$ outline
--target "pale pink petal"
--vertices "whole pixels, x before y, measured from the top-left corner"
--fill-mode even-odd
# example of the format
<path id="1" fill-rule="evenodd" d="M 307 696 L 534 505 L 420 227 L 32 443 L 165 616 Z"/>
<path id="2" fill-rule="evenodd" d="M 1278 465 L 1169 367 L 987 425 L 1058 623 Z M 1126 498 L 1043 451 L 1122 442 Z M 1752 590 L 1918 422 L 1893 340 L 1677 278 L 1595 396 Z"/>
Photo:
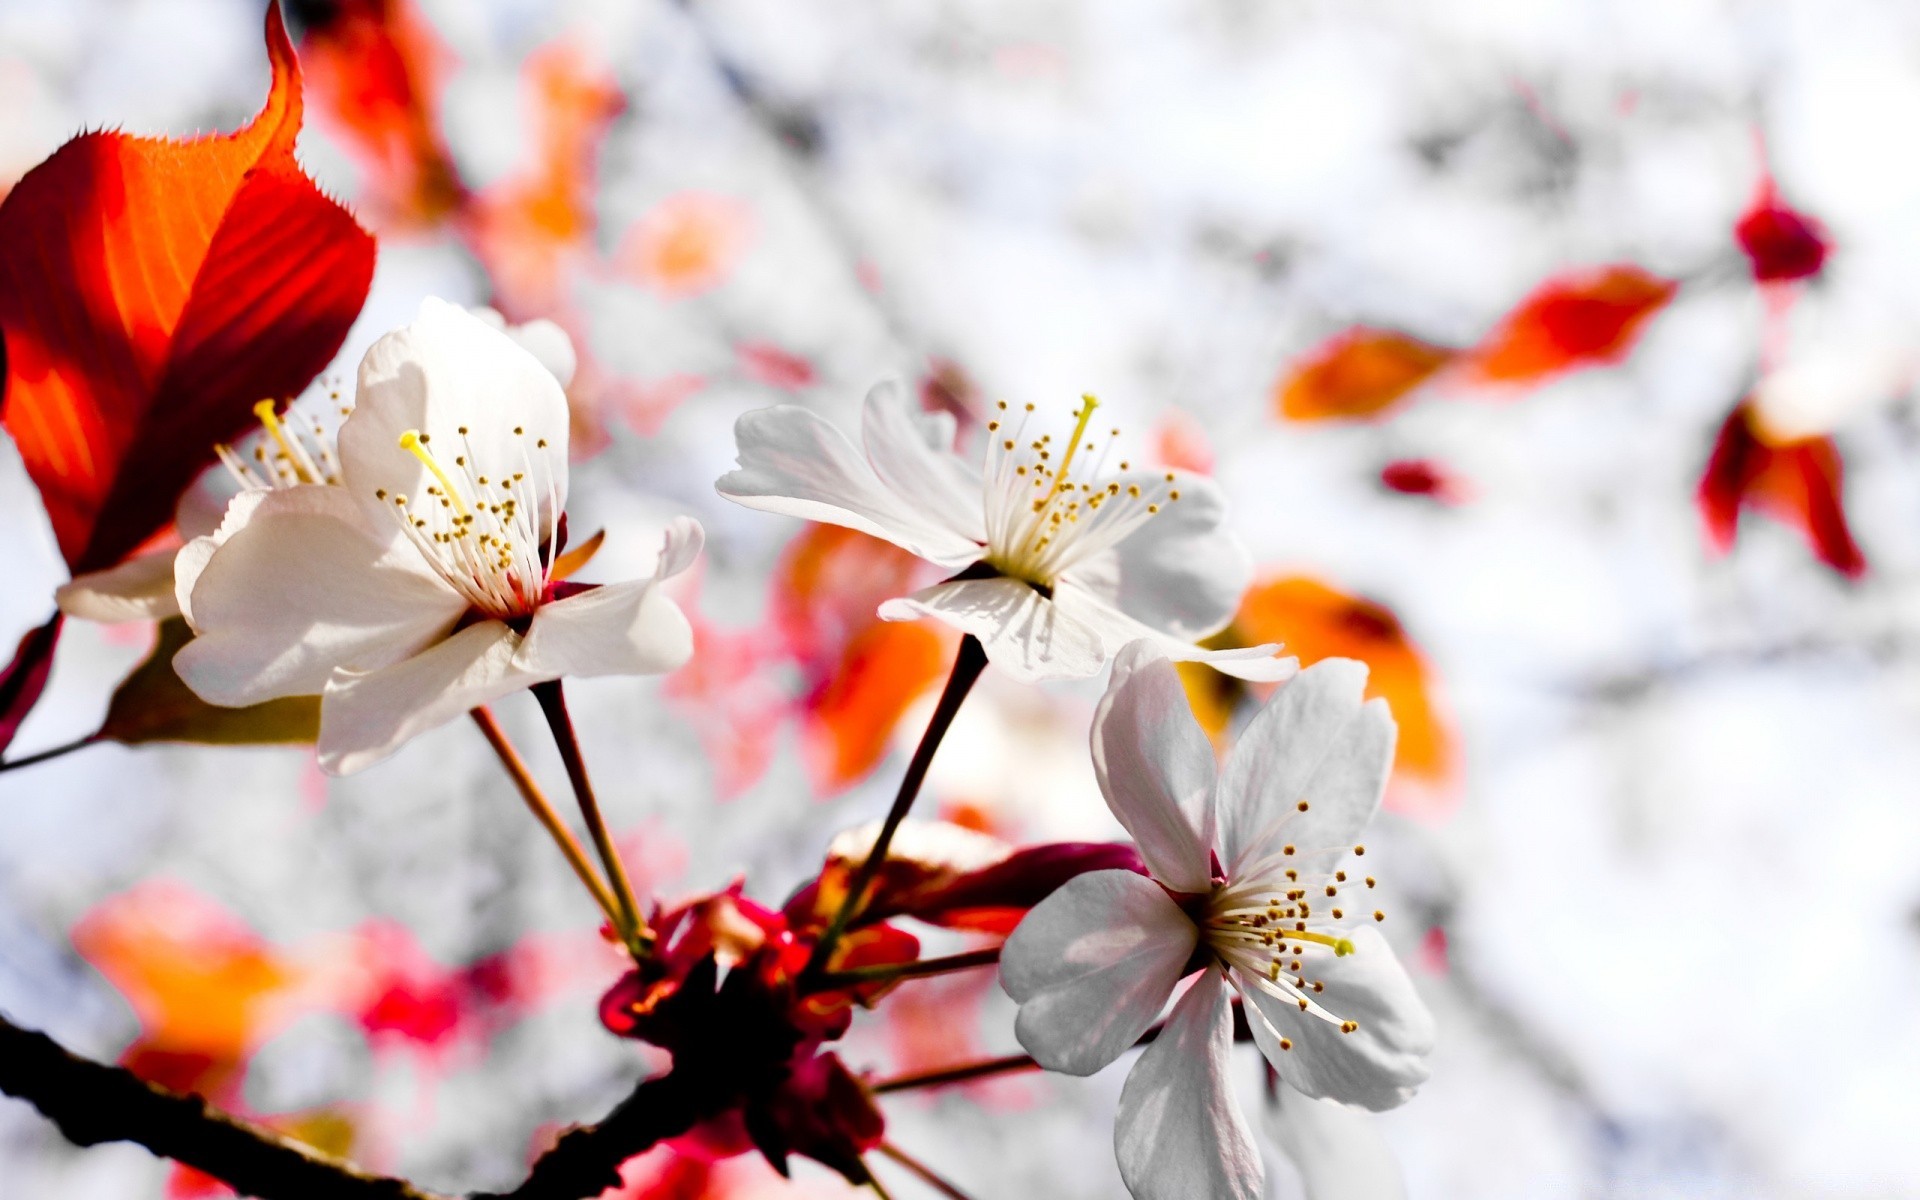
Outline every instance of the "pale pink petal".
<path id="1" fill-rule="evenodd" d="M 1428 1059 L 1436 1039 L 1433 1018 L 1384 938 L 1369 925 L 1346 931 L 1355 948 L 1352 954 L 1316 958 L 1307 974 L 1325 985 L 1311 999 L 1336 1018 L 1358 1023 L 1353 1033 L 1342 1033 L 1339 1024 L 1299 1009 L 1296 1001 L 1271 994 L 1254 980 L 1238 977 L 1235 983 L 1250 1006 L 1249 1021 L 1258 1016 L 1269 1026 L 1268 1036 L 1257 1038 L 1266 1057 L 1287 1084 L 1312 1097 L 1336 1100 L 1379 1112 L 1407 1101 L 1430 1074 Z M 1290 1040 L 1291 1049 L 1279 1049 L 1278 1037 Z"/>
<path id="2" fill-rule="evenodd" d="M 1270 682 L 1289 678 L 1299 669 L 1296 659 L 1274 657 L 1280 648 L 1277 644 L 1215 650 L 1201 648 L 1192 642 L 1151 627 L 1121 611 L 1111 602 L 1070 574 L 1055 582 L 1053 599 L 1074 621 L 1093 632 L 1108 659 L 1130 641 L 1150 639 L 1162 654 L 1173 661 L 1199 661 L 1224 674 L 1251 681 Z"/>
<path id="3" fill-rule="evenodd" d="M 389 756 L 410 738 L 443 724 L 468 711 L 535 682 L 514 669 L 513 658 L 519 637 L 499 621 L 482 621 L 409 658 L 373 672 L 336 674 L 323 690 L 318 760 L 323 770 L 336 775 L 352 774 Z"/>
<path id="4" fill-rule="evenodd" d="M 175 615 L 180 611 L 174 592 L 174 549 L 138 555 L 112 568 L 81 574 L 55 590 L 55 605 L 68 616 L 103 623 L 158 619 Z"/>
<path id="5" fill-rule="evenodd" d="M 415 505 L 429 503 L 428 488 L 438 483 L 425 464 L 398 443 L 407 430 L 421 431 L 428 449 L 458 487 L 479 490 L 465 479 L 486 476 L 494 487 L 517 472 L 525 477 L 522 486 L 546 523 L 556 520 L 566 503 L 569 412 L 564 391 L 552 373 L 512 339 L 455 304 L 426 299 L 413 323 L 376 341 L 361 362 L 355 408 L 340 429 L 338 440 L 344 487 L 378 519 L 393 520 L 393 497 L 406 495 Z M 552 529 L 537 531 L 543 540 Z"/>
<path id="6" fill-rule="evenodd" d="M 1134 1200 L 1259 1200 L 1265 1172 L 1250 1131 L 1234 1098 L 1229 1074 L 1233 1036 L 1228 992 L 1217 970 L 1207 969 L 1176 1005 L 1161 1035 L 1148 1047 L 1124 1084 L 1115 1120 L 1114 1143 L 1122 1177 Z"/>
<path id="7" fill-rule="evenodd" d="M 862 436 L 868 460 L 882 483 L 922 512 L 939 516 L 975 544 L 986 542 L 983 483 L 979 469 L 954 454 L 955 422 L 950 414 L 925 411 L 898 380 L 887 380 L 870 389 L 863 408 Z"/>
<path id="8" fill-rule="evenodd" d="M 1349 659 L 1327 659 L 1313 665 L 1273 694 L 1242 732 L 1221 771 L 1222 850 L 1232 877 L 1239 878 L 1257 861 L 1292 843 L 1304 852 L 1352 846 L 1377 810 L 1392 766 L 1397 729 L 1383 700 L 1362 703 L 1368 668 Z"/>
<path id="9" fill-rule="evenodd" d="M 716 481 L 718 493 L 747 507 L 855 529 L 879 537 L 937 564 L 957 569 L 979 559 L 984 547 L 966 532 L 979 519 L 983 501 L 977 494 L 967 511 L 930 510 L 888 488 L 865 457 L 837 428 L 808 410 L 794 406 L 779 406 L 743 414 L 735 428 L 739 467 Z"/>
<path id="10" fill-rule="evenodd" d="M 1313 1099 L 1280 1082 L 1275 1089 L 1274 1102 L 1268 1106 L 1267 1129 L 1301 1174 L 1306 1200 L 1405 1200 L 1406 1189 L 1400 1168 L 1371 1114 L 1330 1100 Z"/>
<path id="11" fill-rule="evenodd" d="M 251 519 L 211 555 L 191 588 L 191 608 L 199 633 L 174 659 L 175 670 L 196 693 L 213 704 L 246 705 L 281 696 L 319 693 L 335 669 L 372 670 L 400 660 L 442 637 L 465 611 L 466 603 L 431 573 L 410 543 L 379 537 L 368 530 L 354 501 L 337 487 L 310 485 L 262 493 Z"/>
<path id="12" fill-rule="evenodd" d="M 949 581 L 882 604 L 878 614 L 886 620 L 909 620 L 928 615 L 980 639 L 993 665 L 1018 681 L 1027 682 L 1089 677 L 1101 671 L 1109 656 L 1095 632 L 1066 614 L 1027 583 L 1003 577 Z"/>
<path id="13" fill-rule="evenodd" d="M 1176 670 L 1148 641 L 1130 643 L 1115 660 L 1111 680 L 1092 722 L 1091 745 L 1096 778 L 1112 812 L 1134 839 L 1151 873 L 1169 888 L 1183 893 L 1205 893 L 1211 886 L 1210 855 L 1213 841 L 1215 760 L 1211 745 L 1193 716 Z"/>
<path id="14" fill-rule="evenodd" d="M 1102 870 L 1081 875 L 1066 883 L 1030 912 L 1004 944 L 1000 965 L 1002 986 L 1020 1006 L 1015 1031 L 1022 1046 L 1047 1069 L 1078 1075 L 1091 1074 L 1119 1057 L 1156 1018 L 1181 975 L 1197 941 L 1197 928 L 1157 884 L 1129 870 Z"/>

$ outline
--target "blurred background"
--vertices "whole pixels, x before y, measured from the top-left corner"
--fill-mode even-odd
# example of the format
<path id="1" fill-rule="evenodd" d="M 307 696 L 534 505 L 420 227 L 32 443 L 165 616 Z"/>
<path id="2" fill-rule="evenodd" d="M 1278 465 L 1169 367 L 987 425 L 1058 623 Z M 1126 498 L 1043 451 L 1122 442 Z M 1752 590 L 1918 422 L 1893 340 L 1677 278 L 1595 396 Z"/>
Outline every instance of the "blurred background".
<path id="1" fill-rule="evenodd" d="M 1920 1197 L 1920 796 L 1920 474 L 1912 384 L 1920 301 L 1920 8 L 1887 0 L 1532 4 L 1501 0 L 817 3 L 800 0 L 303 0 L 288 7 L 307 78 L 304 163 L 381 238 L 374 293 L 332 375 L 431 294 L 561 324 L 577 348 L 574 529 L 609 532 L 591 579 L 644 568 L 667 515 L 693 513 L 710 532 L 705 562 L 679 594 L 699 628 L 695 662 L 664 680 L 583 681 L 574 690 L 587 756 L 643 887 L 672 900 L 729 883 L 773 903 L 815 871 L 832 834 L 881 813 L 952 653 L 943 630 L 875 624 L 873 605 L 912 584 L 914 565 L 880 544 L 731 507 L 713 495 L 743 410 L 804 403 L 852 429 L 865 389 L 892 374 L 968 424 L 991 401 L 1034 402 L 1064 425 L 1081 392 L 1098 393 L 1141 457 L 1215 474 L 1260 568 L 1235 633 L 1368 660 L 1404 731 L 1378 847 L 1396 942 L 1442 1025 L 1431 1084 L 1379 1124 L 1417 1198 Z M 599 1028 L 594 1001 L 619 972 L 577 890 L 472 728 L 453 724 L 351 780 L 324 780 L 305 748 L 98 747 L 0 778 L 0 1010 L 82 1052 L 215 1092 L 312 1140 L 445 1190 L 506 1186 L 562 1124 L 596 1118 L 657 1062 Z M 243 124 L 267 90 L 258 0 L 0 0 L 0 189 L 84 127 L 178 136 Z M 891 1135 L 978 1196 L 1120 1196 L 1108 1145 L 1119 1067 L 1086 1081 L 1028 1076 L 886 1102 Z M 1024 688 L 989 672 L 935 769 L 925 812 L 1010 841 L 1119 836 L 1094 787 L 1084 741 L 1098 686 Z M 1012 1051 L 1011 1006 L 985 975 L 907 985 L 849 1041 L 848 1062 L 883 1074 Z M 221 1194 L 133 1146 L 72 1150 L 26 1105 L 0 1099 L 0 1194 L 33 1199 Z M 73 623 L 17 755 L 88 733 L 153 631 Z M 0 641 L 44 621 L 63 567 L 12 446 L 0 450 Z M 849 1195 L 808 1163 L 791 1186 L 744 1159 L 675 1183 L 643 1160 L 629 1196 Z M 544 778 L 562 778 L 524 696 L 497 708 Z M 1195 675 L 1194 700 L 1224 735 L 1236 695 Z M 1297 1197 L 1301 1185 L 1271 1144 L 1270 1194 Z"/>

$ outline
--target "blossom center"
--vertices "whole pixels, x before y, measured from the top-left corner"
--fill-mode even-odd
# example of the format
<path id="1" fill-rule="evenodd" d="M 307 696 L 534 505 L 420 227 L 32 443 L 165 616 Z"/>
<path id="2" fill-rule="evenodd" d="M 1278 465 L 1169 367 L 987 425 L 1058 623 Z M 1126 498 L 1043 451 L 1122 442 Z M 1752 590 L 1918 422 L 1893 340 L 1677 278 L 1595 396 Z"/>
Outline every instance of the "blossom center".
<path id="1" fill-rule="evenodd" d="M 1352 1032 L 1359 1026 L 1322 1007 L 1316 997 L 1325 992 L 1325 982 L 1315 974 L 1330 961 L 1357 952 L 1346 931 L 1361 915 L 1350 910 L 1352 892 L 1374 890 L 1377 881 L 1371 875 L 1356 880 L 1343 866 L 1317 871 L 1307 864 L 1333 857 L 1324 853 L 1298 853 L 1288 844 L 1273 865 L 1258 864 L 1245 880 L 1216 884 L 1198 921 L 1203 946 L 1223 965 L 1237 969 L 1240 980 Z M 1374 921 L 1385 920 L 1383 911 L 1374 908 L 1369 914 Z M 1363 856 L 1364 846 L 1355 846 L 1351 853 Z"/>
<path id="2" fill-rule="evenodd" d="M 1027 404 L 1016 428 L 1007 429 L 1007 402 L 998 402 L 999 415 L 988 424 L 985 512 L 988 544 L 983 561 L 999 573 L 1050 590 L 1065 572 L 1123 541 L 1180 496 L 1171 472 L 1160 478 L 1125 478 L 1131 464 L 1119 462 L 1120 479 L 1103 477 L 1106 459 L 1120 431 L 1111 429 L 1104 444 L 1088 433 L 1098 400 L 1087 394 L 1075 414 L 1075 426 L 1062 449 L 1049 434 L 1029 440 L 1025 431 L 1035 405 Z"/>
<path id="3" fill-rule="evenodd" d="M 528 441 L 523 426 L 512 431 L 519 454 L 518 470 L 483 473 L 475 460 L 467 426 L 460 426 L 458 452 L 446 462 L 430 448 L 431 436 L 414 429 L 403 432 L 398 444 L 420 462 L 433 480 L 419 498 L 376 491 L 376 498 L 392 505 L 403 530 L 430 566 L 479 615 L 509 622 L 532 615 L 544 597 L 555 551 L 552 535 L 558 506 L 552 451 L 545 437 Z"/>

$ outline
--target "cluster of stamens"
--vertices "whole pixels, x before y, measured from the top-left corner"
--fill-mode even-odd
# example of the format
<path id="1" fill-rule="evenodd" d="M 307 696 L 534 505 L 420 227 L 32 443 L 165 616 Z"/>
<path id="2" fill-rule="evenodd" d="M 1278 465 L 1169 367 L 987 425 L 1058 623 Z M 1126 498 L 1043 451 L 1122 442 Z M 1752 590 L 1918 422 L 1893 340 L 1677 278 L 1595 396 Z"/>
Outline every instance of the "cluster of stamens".
<path id="1" fill-rule="evenodd" d="M 1108 455 L 1121 431 L 1111 429 L 1103 446 L 1088 430 L 1099 401 L 1087 394 L 1075 414 L 1075 428 L 1062 449 L 1049 434 L 1029 439 L 1026 429 L 1035 406 L 1027 403 L 1014 428 L 1008 428 L 1008 404 L 1002 400 L 988 426 L 986 517 L 988 546 L 985 562 L 1005 575 L 1047 588 L 1076 565 L 1116 545 L 1181 496 L 1173 474 L 1147 479 L 1109 479 L 1103 475 Z M 1128 473 L 1131 464 L 1122 460 L 1117 470 Z"/>
<path id="2" fill-rule="evenodd" d="M 551 448 L 545 438 L 529 438 L 522 426 L 512 431 L 520 453 L 519 469 L 503 474 L 482 474 L 475 463 L 467 426 L 460 426 L 456 453 L 445 463 L 434 451 L 430 435 L 409 429 L 398 443 L 424 465 L 433 479 L 419 498 L 378 490 L 375 497 L 393 507 L 403 530 L 440 577 L 486 617 L 508 620 L 531 614 L 542 600 L 551 571 L 558 506 Z"/>
<path id="3" fill-rule="evenodd" d="M 1340 865 L 1317 871 L 1306 864 L 1344 862 L 1346 855 L 1364 856 L 1365 846 L 1329 851 L 1303 851 L 1289 843 L 1269 862 L 1256 865 L 1246 880 L 1216 886 L 1201 926 L 1204 942 L 1222 963 L 1236 968 L 1247 983 L 1297 1005 L 1301 1011 L 1338 1025 L 1343 1033 L 1353 1033 L 1359 1025 L 1323 1008 L 1314 997 L 1326 991 L 1324 981 L 1314 976 L 1315 964 L 1355 952 L 1354 942 L 1342 935 L 1342 927 L 1363 917 L 1349 910 L 1351 892 L 1373 890 L 1377 882 L 1373 876 L 1357 877 Z M 1374 921 L 1384 921 L 1385 913 L 1377 908 L 1368 913 Z M 1282 1049 L 1291 1049 L 1290 1040 L 1281 1038 Z"/>
<path id="4" fill-rule="evenodd" d="M 338 485 L 342 480 L 336 448 L 337 421 L 351 413 L 351 405 L 344 404 L 338 387 L 328 388 L 328 405 L 336 412 L 336 423 L 331 427 L 312 413 L 301 400 L 289 404 L 283 414 L 276 411 L 276 401 L 264 398 L 252 408 L 263 429 L 249 452 L 228 444 L 217 444 L 214 449 L 221 463 L 243 488 L 257 490 L 311 484 Z"/>

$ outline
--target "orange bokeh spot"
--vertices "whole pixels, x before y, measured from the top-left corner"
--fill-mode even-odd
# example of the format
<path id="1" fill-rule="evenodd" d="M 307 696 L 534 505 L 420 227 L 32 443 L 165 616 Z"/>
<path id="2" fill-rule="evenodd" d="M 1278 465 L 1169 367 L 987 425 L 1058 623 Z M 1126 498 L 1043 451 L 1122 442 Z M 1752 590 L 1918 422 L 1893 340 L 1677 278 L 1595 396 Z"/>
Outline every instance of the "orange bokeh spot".
<path id="1" fill-rule="evenodd" d="M 1619 361 L 1631 350 L 1649 319 L 1671 301 L 1679 285 L 1627 263 L 1562 274 L 1546 281 L 1517 306 L 1470 355 L 1470 378 L 1480 383 L 1530 386 L 1570 370 Z"/>
<path id="2" fill-rule="evenodd" d="M 641 281 L 671 297 L 693 296 L 717 286 L 731 273 L 752 239 L 752 210 L 741 200 L 706 192 L 687 191 L 669 195 L 636 221 L 624 239 L 620 258 Z"/>
<path id="3" fill-rule="evenodd" d="M 1392 330 L 1358 326 L 1334 336 L 1293 365 L 1276 386 L 1274 396 L 1279 414 L 1288 420 L 1370 419 L 1383 413 L 1453 360 L 1455 351 Z"/>

